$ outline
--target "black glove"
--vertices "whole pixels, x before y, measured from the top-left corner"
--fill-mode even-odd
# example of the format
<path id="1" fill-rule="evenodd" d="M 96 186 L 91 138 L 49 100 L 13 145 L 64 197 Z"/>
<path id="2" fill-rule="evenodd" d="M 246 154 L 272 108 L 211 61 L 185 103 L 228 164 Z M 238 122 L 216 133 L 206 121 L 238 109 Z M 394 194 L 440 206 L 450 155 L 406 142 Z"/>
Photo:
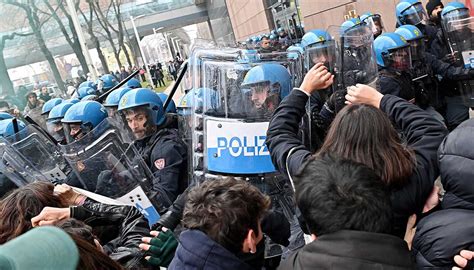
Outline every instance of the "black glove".
<path id="1" fill-rule="evenodd" d="M 167 211 L 166 213 L 162 215 L 158 221 L 152 227 L 153 230 L 159 231 L 164 227 L 173 230 L 178 226 L 181 221 L 181 215 L 172 211 Z"/>
<path id="2" fill-rule="evenodd" d="M 283 246 L 289 246 L 289 240 L 291 233 L 290 228 L 290 224 L 286 218 L 283 214 L 276 211 L 270 211 L 263 219 L 261 224 L 263 232 L 274 242 Z"/>
<path id="3" fill-rule="evenodd" d="M 454 64 L 456 61 L 456 52 L 455 52 L 452 54 L 450 53 L 446 55 L 441 59 L 442 61 L 450 64 Z"/>
<path id="4" fill-rule="evenodd" d="M 469 77 L 469 79 L 474 79 L 474 69 L 470 69 L 468 73 Z"/>
<path id="5" fill-rule="evenodd" d="M 343 75 L 344 85 L 349 86 L 356 85 L 354 84 L 360 83 L 364 83 L 366 80 L 367 74 L 365 71 L 359 70 L 350 70 L 348 71 L 344 71 Z"/>
<path id="6" fill-rule="evenodd" d="M 329 98 L 326 103 L 327 103 L 328 108 L 336 114 L 338 112 L 343 108 L 345 107 L 345 100 L 346 102 L 345 95 L 347 94 L 347 90 L 337 90 L 339 91 L 335 91 Z"/>

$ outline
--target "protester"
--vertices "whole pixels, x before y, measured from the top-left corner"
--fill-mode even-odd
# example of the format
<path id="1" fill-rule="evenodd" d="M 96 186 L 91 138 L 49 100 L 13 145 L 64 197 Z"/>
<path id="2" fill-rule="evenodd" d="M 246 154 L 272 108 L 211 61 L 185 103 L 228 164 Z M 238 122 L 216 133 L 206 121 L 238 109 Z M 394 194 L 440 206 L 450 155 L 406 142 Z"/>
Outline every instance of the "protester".
<path id="1" fill-rule="evenodd" d="M 333 158 L 326 155 L 315 158 L 311 157 L 302 167 L 300 174 L 295 175 L 296 200 L 311 234 L 312 242 L 290 256 L 287 260 L 283 262 L 279 269 L 344 269 L 348 267 L 356 269 L 414 269 L 406 242 L 399 238 L 388 234 L 391 230 L 391 218 L 390 195 L 380 178 L 367 166 L 350 161 Z"/>
<path id="2" fill-rule="evenodd" d="M 418 223 L 413 245 L 414 252 L 416 256 L 417 266 L 420 268 L 450 268 L 454 266 L 453 258 L 461 250 L 465 249 L 470 250 L 474 249 L 474 201 L 474 186 L 472 182 L 474 175 L 472 168 L 474 157 L 474 151 L 469 147 L 464 146 L 472 144 L 472 133 L 474 130 L 474 120 L 471 119 L 461 124 L 445 138 L 438 151 L 441 181 L 445 191 L 443 198 L 439 206 L 440 210 L 435 212 L 424 218 Z"/>
<path id="3" fill-rule="evenodd" d="M 432 191 L 434 181 L 438 175 L 436 156 L 437 149 L 447 132 L 446 128 L 437 120 L 414 105 L 397 97 L 389 95 L 383 95 L 373 88 L 363 85 L 350 86 L 346 98 L 353 105 L 347 106 L 337 114 L 329 130 L 321 149 L 316 155 L 332 154 L 336 157 L 362 163 L 374 170 L 392 191 L 391 197 L 394 214 L 394 235 L 403 235 L 408 217 L 414 213 L 420 216 L 426 200 Z M 292 91 L 288 97 L 282 102 L 276 111 L 270 123 L 267 135 L 267 144 L 274 163 L 280 170 L 288 174 L 290 178 L 298 171 L 311 154 L 304 146 L 298 136 L 298 125 L 305 112 L 305 105 L 310 95 L 318 89 L 323 89 L 332 83 L 333 77 L 321 63 L 314 66 L 305 77 L 300 88 Z M 395 129 L 391 124 L 392 120 L 405 136 L 407 146 L 403 145 Z"/>
<path id="4" fill-rule="evenodd" d="M 187 230 L 181 233 L 178 247 L 175 256 L 167 269 L 179 269 L 252 269 L 248 265 L 236 257 L 237 253 L 255 253 L 258 243 L 262 240 L 263 236 L 260 223 L 263 216 L 270 204 L 269 198 L 265 196 L 255 187 L 244 181 L 230 179 L 224 180 L 208 181 L 190 191 L 183 215 L 183 225 Z"/>
<path id="5" fill-rule="evenodd" d="M 26 115 L 32 110 L 38 108 L 42 108 L 43 104 L 44 106 L 44 101 L 40 99 L 40 101 L 38 98 L 36 94 L 37 93 L 31 92 L 26 95 L 27 104 L 24 110 L 23 114 Z"/>
<path id="6" fill-rule="evenodd" d="M 34 229 L 0 246 L 0 269 L 4 270 L 35 269 L 57 269 L 66 270 L 85 269 L 83 268 L 75 268 L 81 266 L 78 264 L 80 252 L 72 238 L 66 233 L 60 229 L 48 226 Z"/>

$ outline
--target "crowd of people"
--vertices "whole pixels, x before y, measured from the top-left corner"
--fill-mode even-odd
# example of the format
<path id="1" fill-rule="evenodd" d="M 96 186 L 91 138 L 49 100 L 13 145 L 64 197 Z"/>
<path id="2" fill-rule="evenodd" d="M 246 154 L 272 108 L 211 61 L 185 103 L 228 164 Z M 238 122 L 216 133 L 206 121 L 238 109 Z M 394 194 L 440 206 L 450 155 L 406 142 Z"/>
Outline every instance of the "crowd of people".
<path id="1" fill-rule="evenodd" d="M 471 182 L 474 151 L 469 147 L 474 125 L 468 114 L 474 94 L 474 68 L 465 55 L 474 50 L 473 19 L 468 8 L 460 2 L 443 3 L 439 0 L 429 0 L 425 7 L 417 0 L 400 0 L 396 8 L 397 30 L 385 33 L 381 15 L 369 12 L 343 22 L 335 34 L 323 29 L 289 33 L 282 28 L 237 44 L 238 48 L 196 48 L 187 63 L 189 84 L 178 104 L 170 96 L 143 87 L 140 78 L 128 78 L 133 69 L 103 75 L 97 82 L 83 80 L 68 99 L 51 96 L 46 88 L 26 94 L 24 115 L 32 116 L 34 123 L 10 108 L 0 114 L 0 269 L 258 269 L 474 269 L 474 186 Z M 149 67 L 154 85 L 165 86 L 165 70 L 176 81 L 183 59 L 178 55 L 164 67 L 160 62 Z"/>

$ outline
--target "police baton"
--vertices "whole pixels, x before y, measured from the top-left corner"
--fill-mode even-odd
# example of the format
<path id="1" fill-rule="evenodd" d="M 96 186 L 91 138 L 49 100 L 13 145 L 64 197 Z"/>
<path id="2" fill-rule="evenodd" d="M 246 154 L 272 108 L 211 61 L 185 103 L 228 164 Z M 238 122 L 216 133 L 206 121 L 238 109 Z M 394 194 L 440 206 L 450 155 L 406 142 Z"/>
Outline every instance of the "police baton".
<path id="1" fill-rule="evenodd" d="M 126 78 L 120 82 L 115 86 L 110 89 L 101 95 L 96 99 L 97 102 L 102 103 L 107 97 L 111 92 L 119 88 L 129 81 L 131 79 L 137 75 L 140 71 L 140 69 L 138 69 L 133 72 Z"/>
<path id="2" fill-rule="evenodd" d="M 31 125 L 34 125 L 46 135 L 50 140 L 56 144 L 60 143 L 59 142 L 41 126 L 34 121 L 29 115 L 27 115 L 23 117 L 26 122 Z"/>
<path id="3" fill-rule="evenodd" d="M 181 72 L 180 73 L 172 89 L 163 106 L 163 109 L 165 112 L 172 99 L 186 72 L 188 67 L 188 62 L 185 62 L 182 66 Z"/>

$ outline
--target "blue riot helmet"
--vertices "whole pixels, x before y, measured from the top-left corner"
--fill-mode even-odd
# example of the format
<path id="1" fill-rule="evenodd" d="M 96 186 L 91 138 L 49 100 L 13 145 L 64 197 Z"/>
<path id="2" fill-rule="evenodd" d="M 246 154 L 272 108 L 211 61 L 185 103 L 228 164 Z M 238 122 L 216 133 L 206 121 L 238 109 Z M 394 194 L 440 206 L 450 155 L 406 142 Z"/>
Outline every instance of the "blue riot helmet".
<path id="1" fill-rule="evenodd" d="M 106 108 L 108 112 L 109 116 L 114 116 L 118 108 L 119 102 L 121 98 L 124 94 L 128 92 L 133 89 L 126 87 L 124 88 L 120 88 L 113 91 L 108 95 L 104 103 L 103 104 Z"/>
<path id="2" fill-rule="evenodd" d="M 0 121 L 0 136 L 5 138 L 14 135 L 23 130 L 27 127 L 26 126 L 24 122 L 20 120 L 13 118 L 9 119 L 5 119 Z M 16 121 L 16 128 L 14 122 L 14 121 Z"/>
<path id="3" fill-rule="evenodd" d="M 68 99 L 63 102 L 64 103 L 70 103 L 74 104 L 80 102 L 80 100 L 76 98 L 70 98 L 72 99 Z"/>
<path id="4" fill-rule="evenodd" d="M 273 29 L 274 30 L 271 30 L 270 34 L 277 35 L 278 35 L 277 30 Z"/>
<path id="5" fill-rule="evenodd" d="M 82 87 L 78 89 L 78 97 L 79 99 L 83 99 L 85 97 L 89 95 L 93 95 L 97 93 L 97 90 L 93 88 L 89 87 Z"/>
<path id="6" fill-rule="evenodd" d="M 153 91 L 147 88 L 139 88 L 137 89 L 133 89 L 124 94 L 119 102 L 118 112 L 126 121 L 131 131 L 133 132 L 136 139 L 141 139 L 153 134 L 156 130 L 156 126 L 161 125 L 165 119 L 165 114 L 163 110 L 163 104 L 159 96 Z"/>
<path id="7" fill-rule="evenodd" d="M 256 109 L 260 109 L 266 107 L 274 110 L 280 101 L 287 95 L 288 95 L 291 89 L 291 76 L 286 68 L 279 64 L 267 63 L 252 68 L 247 72 L 241 85 L 242 88 L 251 89 L 251 99 Z M 278 101 L 270 100 L 274 97 L 278 97 Z"/>
<path id="8" fill-rule="evenodd" d="M 47 121 L 47 129 L 48 133 L 52 135 L 57 142 L 62 142 L 65 138 L 64 132 L 63 125 L 61 121 L 64 117 L 69 108 L 75 104 L 76 103 L 64 102 L 54 107 L 49 113 Z"/>
<path id="9" fill-rule="evenodd" d="M 114 87 L 114 86 L 118 84 L 117 80 L 116 79 L 113 75 L 109 74 L 107 74 L 100 77 L 100 79 L 98 81 L 98 85 L 97 89 L 98 89 L 100 93 L 103 93 Z"/>
<path id="10" fill-rule="evenodd" d="M 280 37 L 284 37 L 286 34 L 286 30 L 283 28 L 281 27 L 277 29 L 277 33 Z"/>
<path id="11" fill-rule="evenodd" d="M 271 34 L 269 37 L 270 40 L 274 41 L 278 39 L 278 36 L 274 34 Z"/>
<path id="12" fill-rule="evenodd" d="M 315 29 L 307 32 L 302 38 L 301 45 L 305 51 L 305 67 L 308 71 L 315 63 L 321 62 L 332 71 L 331 65 L 336 59 L 335 55 L 336 55 L 335 43 L 334 41 L 327 31 L 320 29 Z"/>
<path id="13" fill-rule="evenodd" d="M 0 121 L 3 120 L 7 119 L 11 119 L 14 118 L 11 114 L 4 112 L 0 112 Z"/>
<path id="14" fill-rule="evenodd" d="M 409 24 L 414 25 L 423 24 L 428 18 L 427 14 L 422 5 L 420 1 L 407 1 L 405 0 L 396 5 L 396 16 L 398 24 L 401 25 Z"/>
<path id="15" fill-rule="evenodd" d="M 374 39 L 378 37 L 383 32 L 384 28 L 383 22 L 381 16 L 378 14 L 374 14 L 370 12 L 366 12 L 360 16 L 360 20 L 364 23 L 371 29 L 374 36 Z"/>
<path id="16" fill-rule="evenodd" d="M 130 79 L 126 84 L 126 88 L 127 87 L 131 89 L 137 88 L 141 88 L 142 87 L 139 81 L 140 80 L 138 80 L 134 78 Z"/>
<path id="17" fill-rule="evenodd" d="M 64 133 L 69 144 L 70 143 L 76 140 L 78 140 L 91 131 L 100 124 L 103 120 L 107 118 L 108 114 L 104 106 L 98 102 L 94 101 L 82 101 L 72 105 L 67 111 L 61 121 L 63 123 Z"/>
<path id="18" fill-rule="evenodd" d="M 46 115 L 56 106 L 62 103 L 63 101 L 63 99 L 59 98 L 54 98 L 52 99 L 51 99 L 44 104 L 42 108 L 42 115 Z"/>
<path id="19" fill-rule="evenodd" d="M 82 83 L 81 83 L 78 88 L 89 87 L 94 89 L 97 90 L 97 86 L 94 82 L 90 81 L 86 81 Z"/>
<path id="20" fill-rule="evenodd" d="M 301 46 L 305 49 L 314 45 L 323 44 L 323 43 L 332 39 L 328 32 L 322 29 L 315 29 L 307 32 L 303 37 L 301 41 Z"/>
<path id="21" fill-rule="evenodd" d="M 82 101 L 93 101 L 97 99 L 99 97 L 96 95 L 87 95 L 80 100 Z"/>
<path id="22" fill-rule="evenodd" d="M 184 116 L 190 115 L 193 110 L 200 112 L 206 112 L 212 110 L 216 110 L 218 106 L 218 97 L 216 91 L 208 88 L 194 88 L 189 91 L 186 95 L 182 96 L 178 103 L 177 110 L 177 114 Z"/>
<path id="23" fill-rule="evenodd" d="M 288 58 L 296 59 L 304 54 L 304 51 L 302 47 L 296 45 L 292 45 L 288 47 L 286 51 L 290 53 L 286 54 L 288 55 Z"/>
<path id="24" fill-rule="evenodd" d="M 172 100 L 171 100 L 168 106 L 165 111 L 167 113 L 177 113 L 175 102 Z M 160 98 L 163 104 L 164 105 L 168 97 L 168 95 L 164 93 L 158 93 L 158 95 Z"/>
<path id="25" fill-rule="evenodd" d="M 444 24 L 445 23 L 451 21 L 463 19 L 468 18 L 470 17 L 469 10 L 463 3 L 459 2 L 449 2 L 443 9 L 441 13 L 441 18 Z"/>
<path id="26" fill-rule="evenodd" d="M 342 35 L 345 33 L 358 26 L 362 23 L 360 19 L 358 18 L 352 18 L 350 19 L 345 21 L 341 24 L 340 29 L 341 30 L 340 34 Z"/>
<path id="27" fill-rule="evenodd" d="M 391 68 L 400 71 L 405 71 L 411 68 L 411 58 L 410 47 L 408 43 L 401 35 L 394 33 L 384 33 L 377 38 L 374 42 L 374 47 L 376 56 L 377 64 L 382 67 L 387 68 Z"/>
<path id="28" fill-rule="evenodd" d="M 395 34 L 396 33 L 400 35 L 410 44 L 411 56 L 412 61 L 419 61 L 424 59 L 425 49 L 425 43 L 423 38 L 424 36 L 422 32 L 416 26 L 410 25 L 403 25 L 395 30 Z"/>

